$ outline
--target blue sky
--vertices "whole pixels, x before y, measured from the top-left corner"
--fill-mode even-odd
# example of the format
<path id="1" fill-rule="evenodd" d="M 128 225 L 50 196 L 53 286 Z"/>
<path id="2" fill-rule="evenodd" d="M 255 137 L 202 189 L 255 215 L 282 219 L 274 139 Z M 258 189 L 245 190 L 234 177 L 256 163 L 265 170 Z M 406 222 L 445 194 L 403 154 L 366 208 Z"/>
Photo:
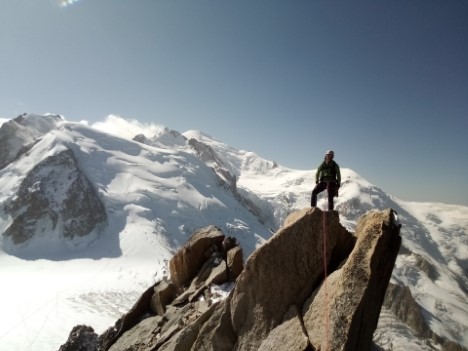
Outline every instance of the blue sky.
<path id="1" fill-rule="evenodd" d="M 234 147 L 247 150 L 291 168 L 310 169 L 317 167 L 327 149 L 334 148 L 339 166 L 352 169 L 387 192 L 406 200 L 431 201 L 468 205 L 468 2 L 464 0 L 443 1 L 439 0 L 326 0 L 184 0 L 1 0 L 0 9 L 0 118 L 12 118 L 23 112 L 63 114 L 67 120 L 97 122 L 113 114 L 144 123 L 157 123 L 182 132 L 191 129 L 201 130 Z"/>

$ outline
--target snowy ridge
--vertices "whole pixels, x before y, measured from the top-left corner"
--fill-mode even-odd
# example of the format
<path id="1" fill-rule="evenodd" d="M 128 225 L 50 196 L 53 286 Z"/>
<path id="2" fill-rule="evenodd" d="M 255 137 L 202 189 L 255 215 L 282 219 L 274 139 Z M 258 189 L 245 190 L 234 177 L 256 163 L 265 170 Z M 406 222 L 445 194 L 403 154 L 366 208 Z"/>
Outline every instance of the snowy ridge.
<path id="1" fill-rule="evenodd" d="M 8 288 L 2 291 L 1 308 L 7 318 L 0 318 L 0 349 L 35 350 L 52 350 L 64 343 L 72 327 L 77 324 L 89 324 L 99 333 L 113 323 L 135 300 L 147 286 L 167 274 L 167 261 L 196 229 L 212 224 L 239 240 L 246 257 L 272 235 L 282 224 L 287 215 L 310 205 L 310 194 L 314 184 L 315 170 L 293 170 L 264 159 L 252 152 L 237 150 L 199 131 L 176 132 L 162 127 L 153 135 L 145 135 L 145 129 L 133 140 L 104 133 L 98 129 L 49 116 L 24 115 L 25 119 L 38 122 L 22 127 L 22 135 L 33 135 L 24 143 L 33 144 L 29 150 L 0 169 L 0 228 L 2 233 L 12 221 L 3 209 L 15 196 L 19 183 L 39 161 L 64 149 L 72 150 L 80 169 L 94 186 L 105 206 L 108 218 L 104 227 L 90 236 L 69 242 L 43 232 L 18 247 L 7 238 L 0 236 L 0 279 Z M 422 309 L 427 322 L 435 333 L 468 348 L 468 304 L 467 300 L 468 240 L 468 207 L 431 203 L 407 202 L 393 197 L 352 170 L 343 168 L 340 195 L 335 202 L 342 224 L 352 231 L 359 217 L 369 210 L 389 208 L 395 209 L 402 224 L 403 247 L 393 273 L 392 282 L 407 286 Z M 375 338 L 381 347 L 425 349 L 432 342 L 419 339 L 388 310 L 384 309 Z M 322 193 L 317 206 L 324 208 L 326 200 Z M 194 148 L 192 139 L 197 141 L 198 151 Z"/>

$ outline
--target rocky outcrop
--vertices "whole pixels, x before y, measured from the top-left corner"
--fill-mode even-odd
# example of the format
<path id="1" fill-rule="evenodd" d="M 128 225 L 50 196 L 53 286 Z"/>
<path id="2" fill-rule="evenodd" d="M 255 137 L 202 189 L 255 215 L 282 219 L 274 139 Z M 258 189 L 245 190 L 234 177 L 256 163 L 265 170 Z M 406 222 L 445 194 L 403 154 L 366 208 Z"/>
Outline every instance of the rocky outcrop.
<path id="1" fill-rule="evenodd" d="M 98 339 L 97 335 L 92 327 L 82 325 L 78 325 L 73 328 L 66 343 L 60 347 L 59 351 L 92 351 L 96 349 Z"/>
<path id="2" fill-rule="evenodd" d="M 134 137 L 133 140 L 144 144 L 159 147 L 163 146 L 164 147 L 170 146 L 171 147 L 181 146 L 185 146 L 187 141 L 185 137 L 177 131 L 165 128 L 157 134 L 153 138 L 148 138 L 143 134 L 139 134 Z"/>
<path id="3" fill-rule="evenodd" d="M 387 289 L 383 305 L 394 313 L 395 316 L 397 317 L 412 329 L 415 333 L 417 335 L 423 339 L 432 339 L 438 344 L 442 345 L 442 350 L 447 351 L 466 351 L 467 349 L 456 343 L 454 341 L 448 340 L 436 334 L 427 323 L 424 318 L 422 309 L 415 300 L 412 295 L 408 286 L 402 286 L 390 283 Z"/>
<path id="4" fill-rule="evenodd" d="M 230 168 L 216 152 L 212 147 L 191 137 L 188 143 L 196 152 L 198 158 L 212 168 L 218 180 L 219 185 L 230 191 L 239 202 L 243 204 L 261 223 L 265 224 L 267 223 L 266 219 L 270 216 L 262 212 L 262 209 L 249 197 L 254 197 L 258 200 L 257 196 L 243 189 L 238 189 L 237 184 L 238 176 L 231 171 Z M 277 167 L 277 165 L 273 163 L 273 168 Z"/>
<path id="5" fill-rule="evenodd" d="M 210 146 L 193 138 L 191 138 L 188 143 L 195 150 L 197 154 L 198 158 L 204 162 L 213 169 L 219 178 L 219 183 L 232 191 L 234 195 L 238 195 L 237 192 L 237 177 L 229 171 L 229 168 L 217 154 Z"/>
<path id="6" fill-rule="evenodd" d="M 290 215 L 280 230 L 264 245 L 252 253 L 229 295 L 224 300 L 210 304 L 209 288 L 210 282 L 221 282 L 234 271 L 225 260 L 237 246 L 219 244 L 226 240 L 214 226 L 195 233 L 186 246 L 176 254 L 170 264 L 171 274 L 175 281 L 163 281 L 147 290 L 131 311 L 100 337 L 99 350 L 262 350 L 297 351 L 314 350 L 371 350 L 373 333 L 376 327 L 385 293 L 401 242 L 399 234 L 400 225 L 395 222 L 392 210 L 370 213 L 361 219 L 354 234 L 348 232 L 339 222 L 338 213 L 308 208 Z M 196 262 L 197 270 L 188 270 Z"/>
<path id="7" fill-rule="evenodd" d="M 235 288 L 219 311 L 214 311 L 212 324 L 206 323 L 192 349 L 197 350 L 255 350 L 282 338 L 287 339 L 288 334 L 281 334 L 282 329 L 289 330 L 287 323 L 303 326 L 297 330 L 300 341 L 306 335 L 309 343 L 292 349 L 299 350 L 370 350 L 373 332 L 376 326 L 386 288 L 400 246 L 399 226 L 394 223 L 392 211 L 379 212 L 362 218 L 354 237 L 341 226 L 336 212 L 323 213 L 317 209 L 307 209 L 289 216 L 283 228 L 267 243 L 252 254 L 243 272 L 239 277 Z M 291 350 L 290 345 L 282 343 L 276 345 L 276 350 Z M 323 283 L 325 269 L 331 274 Z M 302 312 L 294 314 L 294 307 Z"/>
<path id="8" fill-rule="evenodd" d="M 235 281 L 238 275 L 243 269 L 242 251 L 234 238 L 226 237 L 217 227 L 209 226 L 194 233 L 187 243 L 176 253 L 169 263 L 171 279 L 162 280 L 144 292 L 132 309 L 120 319 L 99 338 L 98 350 L 148 350 L 152 349 L 171 350 L 187 350 L 186 346 L 193 344 L 198 334 L 198 330 L 209 317 L 216 305 L 215 301 L 220 297 L 210 288 L 214 285 L 218 285 Z"/>
<path id="9" fill-rule="evenodd" d="M 308 332 L 312 345 L 323 350 L 370 350 L 373 333 L 377 325 L 381 308 L 401 242 L 399 234 L 399 226 L 393 220 L 393 211 L 372 212 L 364 216 L 358 223 L 356 230 L 357 241 L 354 248 L 341 267 L 332 273 L 319 289 L 306 302 L 303 309 L 304 323 Z"/>
<path id="10" fill-rule="evenodd" d="M 3 123 L 0 128 L 0 169 L 2 169 L 12 162 L 28 152 L 40 139 L 44 134 L 55 128 L 58 123 L 64 121 L 60 116 L 56 115 L 37 116 L 28 114 L 22 114 L 14 119 Z"/>
<path id="11" fill-rule="evenodd" d="M 14 244 L 18 244 L 28 241 L 37 233 L 59 231 L 64 238 L 71 239 L 87 235 L 106 219 L 105 208 L 88 179 L 79 169 L 73 153 L 70 149 L 66 149 L 56 154 L 48 157 L 36 165 L 22 181 L 14 198 L 6 204 L 4 209 L 12 218 L 12 224 L 2 233 L 6 237 L 10 237 Z"/>
<path id="12" fill-rule="evenodd" d="M 203 264 L 219 246 L 220 248 L 224 238 L 224 234 L 217 227 L 208 227 L 195 233 L 182 248 L 169 262 L 169 266 L 172 281 L 179 290 L 192 279 Z M 212 258 L 215 259 L 216 255 Z"/>

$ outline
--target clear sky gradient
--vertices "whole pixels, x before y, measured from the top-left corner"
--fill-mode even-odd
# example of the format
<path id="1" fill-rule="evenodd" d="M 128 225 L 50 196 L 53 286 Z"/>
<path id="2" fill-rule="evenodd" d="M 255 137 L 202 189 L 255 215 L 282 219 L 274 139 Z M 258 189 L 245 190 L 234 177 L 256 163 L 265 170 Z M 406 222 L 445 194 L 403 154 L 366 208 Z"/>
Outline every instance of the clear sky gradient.
<path id="1" fill-rule="evenodd" d="M 262 157 L 296 169 L 316 169 L 327 149 L 334 149 L 340 166 L 352 169 L 393 195 L 406 200 L 431 201 L 468 205 L 468 0 L 332 0 L 74 0 L 0 0 L 0 118 L 13 118 L 22 112 L 63 114 L 67 120 L 97 122 L 113 114 L 144 123 L 156 123 L 181 132 L 191 129 L 201 130 L 234 147 L 255 152 Z"/>

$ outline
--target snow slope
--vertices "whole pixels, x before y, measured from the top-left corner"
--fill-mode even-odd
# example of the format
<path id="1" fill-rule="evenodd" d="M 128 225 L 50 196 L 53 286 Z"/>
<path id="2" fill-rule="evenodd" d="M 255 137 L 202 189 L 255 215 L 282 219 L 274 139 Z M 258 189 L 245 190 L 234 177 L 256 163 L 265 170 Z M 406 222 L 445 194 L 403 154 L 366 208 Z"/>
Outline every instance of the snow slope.
<path id="1" fill-rule="evenodd" d="M 106 226 L 89 237 L 69 242 L 47 233 L 39 234 L 23 245 L 13 245 L 8 238 L 0 235 L 0 278 L 3 288 L 0 292 L 0 350 L 55 350 L 64 342 L 75 324 L 89 324 L 100 334 L 135 302 L 146 287 L 167 274 L 167 261 L 196 229 L 213 224 L 240 241 L 245 258 L 275 232 L 289 213 L 310 205 L 310 193 L 313 187 L 315 170 L 293 170 L 264 159 L 252 152 L 237 150 L 199 131 L 188 131 L 182 134 L 162 128 L 154 134 L 138 137 L 139 142 L 109 134 L 79 123 L 63 121 L 38 130 L 30 127 L 36 143 L 29 153 L 0 170 L 0 230 L 4 230 L 11 221 L 3 210 L 4 205 L 14 197 L 20 180 L 40 160 L 64 148 L 72 148 L 80 168 L 95 187 L 106 208 L 108 219 Z M 349 169 L 342 169 L 342 186 L 335 204 L 343 224 L 352 231 L 359 216 L 371 209 L 395 208 L 402 224 L 403 244 L 407 250 L 399 255 L 392 279 L 395 283 L 408 285 L 434 331 L 440 335 L 468 346 L 467 262 L 468 207 L 441 204 L 406 202 L 395 198 Z M 376 338 L 381 345 L 410 349 L 423 344 L 403 325 L 400 329 L 389 311 L 383 312 Z M 204 161 L 189 143 L 192 138 L 210 147 L 216 156 L 215 161 Z M 435 273 L 430 277 L 417 266 L 423 257 Z M 235 179 L 235 191 L 224 182 L 227 173 Z M 32 121 L 41 120 L 45 116 L 25 115 Z M 317 205 L 324 208 L 326 199 L 322 194 Z"/>
<path id="2" fill-rule="evenodd" d="M 341 223 L 353 232 L 360 216 L 370 210 L 392 208 L 397 211 L 399 219 L 402 224 L 402 244 L 404 248 L 398 257 L 392 279 L 393 283 L 410 287 L 413 296 L 421 307 L 425 318 L 431 329 L 438 335 L 468 347 L 468 276 L 468 207 L 435 203 L 420 203 L 404 201 L 386 193 L 378 187 L 372 184 L 350 169 L 341 169 L 342 185 L 339 196 L 335 202 L 335 209 L 339 210 Z M 268 208 L 271 214 L 276 220 L 276 229 L 290 212 L 310 205 L 310 194 L 316 171 L 301 171 L 284 168 L 270 161 L 263 160 L 251 152 L 236 151 L 198 132 L 188 132 L 183 135 L 190 135 L 211 145 L 231 164 L 238 177 L 238 187 L 244 189 L 243 193 L 247 194 L 264 208 Z M 415 350 L 432 349 L 413 336 L 399 343 L 393 343 L 392 350 L 399 348 L 407 350 L 412 345 Z M 395 339 L 392 333 L 381 331 L 382 338 L 376 340 L 383 346 L 390 346 L 386 341 Z M 322 195 L 318 203 L 319 208 L 326 209 L 326 196 Z M 390 329 L 395 323 L 387 324 L 383 322 L 379 324 L 382 330 Z M 430 269 L 430 275 L 419 267 L 422 261 Z M 398 329 L 394 329 L 394 333 L 399 333 Z"/>

